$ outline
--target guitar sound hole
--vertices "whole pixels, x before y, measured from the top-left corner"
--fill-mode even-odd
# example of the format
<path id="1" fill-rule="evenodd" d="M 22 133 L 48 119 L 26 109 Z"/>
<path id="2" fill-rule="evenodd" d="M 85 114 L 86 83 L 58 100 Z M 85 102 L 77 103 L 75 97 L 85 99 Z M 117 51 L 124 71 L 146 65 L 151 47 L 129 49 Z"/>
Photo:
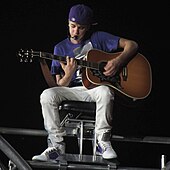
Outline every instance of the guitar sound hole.
<path id="1" fill-rule="evenodd" d="M 107 62 L 100 62 L 99 65 L 99 70 L 103 75 L 104 70 L 105 71 L 104 67 L 106 66 Z"/>

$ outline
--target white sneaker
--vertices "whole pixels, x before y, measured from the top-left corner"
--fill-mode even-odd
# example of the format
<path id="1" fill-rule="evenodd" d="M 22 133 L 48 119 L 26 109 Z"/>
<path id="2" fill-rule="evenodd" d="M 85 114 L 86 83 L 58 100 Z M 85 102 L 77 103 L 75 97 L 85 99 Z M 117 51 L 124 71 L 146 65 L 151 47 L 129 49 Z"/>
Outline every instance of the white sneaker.
<path id="1" fill-rule="evenodd" d="M 110 141 L 99 141 L 101 142 L 97 142 L 96 147 L 97 147 L 96 150 L 96 155 L 103 155 L 101 156 L 105 159 L 110 159 L 117 158 L 117 154 L 116 153 L 113 149 Z"/>
<path id="2" fill-rule="evenodd" d="M 32 157 L 32 160 L 41 161 L 54 161 L 61 155 L 65 154 L 65 144 L 63 143 L 64 144 L 60 144 L 56 147 L 49 147 L 43 152 L 39 155 L 36 155 Z"/>

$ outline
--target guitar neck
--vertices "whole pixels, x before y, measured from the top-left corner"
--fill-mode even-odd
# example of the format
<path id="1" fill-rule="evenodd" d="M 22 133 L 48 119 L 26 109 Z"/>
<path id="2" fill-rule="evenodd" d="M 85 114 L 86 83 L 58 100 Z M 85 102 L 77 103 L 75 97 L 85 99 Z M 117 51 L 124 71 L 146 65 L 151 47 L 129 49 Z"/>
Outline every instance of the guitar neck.
<path id="1" fill-rule="evenodd" d="M 65 63 L 66 63 L 66 57 L 55 55 L 50 53 L 42 52 L 37 52 L 37 53 L 41 59 L 42 58 L 46 59 L 55 60 L 61 61 Z M 99 68 L 99 67 L 98 63 L 91 62 L 84 60 L 79 59 L 75 59 L 77 63 L 78 66 L 80 66 L 93 69 L 98 70 Z"/>

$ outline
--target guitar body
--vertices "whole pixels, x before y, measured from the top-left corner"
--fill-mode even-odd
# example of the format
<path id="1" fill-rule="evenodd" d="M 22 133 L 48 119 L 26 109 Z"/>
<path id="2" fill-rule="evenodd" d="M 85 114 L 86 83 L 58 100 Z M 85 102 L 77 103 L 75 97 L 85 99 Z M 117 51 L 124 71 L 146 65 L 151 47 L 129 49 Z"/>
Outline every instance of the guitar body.
<path id="1" fill-rule="evenodd" d="M 109 81 L 102 80 L 101 78 L 93 74 L 93 73 L 90 68 L 84 68 L 82 76 L 83 80 L 83 84 L 86 88 L 90 89 L 100 85 L 106 85 L 110 87 L 116 92 L 121 95 L 121 94 L 133 99 L 133 100 L 142 99 L 143 99 L 148 96 L 151 90 L 152 84 L 152 74 L 150 65 L 146 58 L 141 54 L 137 53 L 135 57 L 127 64 L 126 69 L 126 76 L 125 80 L 123 76 L 124 74 L 122 69 L 119 74 L 119 85 L 117 86 L 116 84 Z M 107 61 L 117 57 L 121 52 L 113 53 L 108 53 L 98 50 L 93 50 L 95 49 L 88 51 L 87 57 L 87 61 L 100 63 L 101 62 L 107 62 Z"/>

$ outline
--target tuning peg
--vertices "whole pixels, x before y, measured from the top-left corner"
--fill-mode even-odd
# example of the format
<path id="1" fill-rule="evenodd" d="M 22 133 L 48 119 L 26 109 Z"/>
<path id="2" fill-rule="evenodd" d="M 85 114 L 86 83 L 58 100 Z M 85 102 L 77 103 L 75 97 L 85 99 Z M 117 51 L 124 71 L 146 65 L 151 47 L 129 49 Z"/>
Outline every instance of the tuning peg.
<path id="1" fill-rule="evenodd" d="M 32 63 L 33 61 L 34 55 L 35 55 L 33 50 L 32 49 L 28 50 L 20 49 L 17 54 L 18 58 L 19 56 L 20 62 L 29 63 L 27 62 Z"/>

